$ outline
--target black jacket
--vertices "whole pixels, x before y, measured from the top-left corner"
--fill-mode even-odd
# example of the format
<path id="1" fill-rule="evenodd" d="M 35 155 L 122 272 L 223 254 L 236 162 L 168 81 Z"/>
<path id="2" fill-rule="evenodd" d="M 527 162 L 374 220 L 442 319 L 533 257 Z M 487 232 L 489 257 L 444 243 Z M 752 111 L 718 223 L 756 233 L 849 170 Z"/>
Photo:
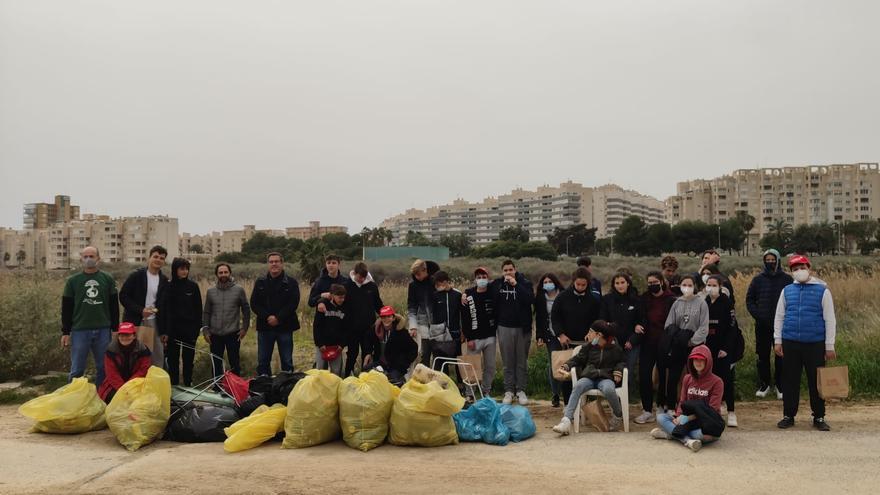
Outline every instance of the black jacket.
<path id="1" fill-rule="evenodd" d="M 300 329 L 300 323 L 298 319 L 297 310 L 300 298 L 299 284 L 295 278 L 288 276 L 284 271 L 277 277 L 273 278 L 268 274 L 257 279 L 253 288 L 249 303 L 251 311 L 256 315 L 256 327 L 257 331 L 273 330 L 278 331 L 295 331 Z M 268 324 L 267 317 L 273 315 L 279 320 L 279 324 L 273 327 Z"/>
<path id="2" fill-rule="evenodd" d="M 613 371 L 623 371 L 626 363 L 625 355 L 622 348 L 615 343 L 606 343 L 605 347 L 589 344 L 583 345 L 578 353 L 571 358 L 567 363 L 569 367 L 578 369 L 578 378 L 603 379 L 613 379 Z M 593 299 L 593 295 L 588 291 L 587 297 Z"/>
<path id="3" fill-rule="evenodd" d="M 123 322 L 130 322 L 138 326 L 142 324 L 147 290 L 147 267 L 134 270 L 127 278 L 123 284 L 119 292 L 119 298 L 124 310 L 123 317 Z M 156 307 L 160 315 L 162 311 L 164 292 L 169 282 L 168 278 L 160 270 L 159 277 L 159 282 L 156 300 Z M 156 330 L 161 336 L 167 333 L 162 327 L 162 319 L 157 316 L 156 323 L 157 323 Z"/>
<path id="4" fill-rule="evenodd" d="M 542 288 L 536 295 L 533 302 L 535 323 L 535 334 L 536 340 L 542 340 L 546 342 L 556 337 L 550 330 L 551 324 L 551 316 L 546 307 L 547 300 L 546 293 Z M 563 290 L 558 290 L 556 295 L 557 299 Z"/>
<path id="5" fill-rule="evenodd" d="M 487 290 L 481 293 L 477 291 L 475 286 L 464 291 L 468 301 L 461 312 L 462 320 L 461 327 L 467 341 L 490 338 L 496 336 L 497 326 L 495 316 L 494 303 L 491 291 Z"/>
<path id="6" fill-rule="evenodd" d="M 461 292 L 455 289 L 451 289 L 447 291 L 434 291 L 432 311 L 432 319 L 431 323 L 432 331 L 432 337 L 434 337 L 434 327 L 440 325 L 445 325 L 445 327 L 454 341 L 459 341 L 461 335 L 463 306 L 461 305 L 462 296 Z"/>
<path id="7" fill-rule="evenodd" d="M 388 370 L 395 370 L 405 373 L 416 358 L 418 353 L 418 345 L 409 334 L 406 319 L 399 315 L 395 315 L 392 325 L 393 330 L 386 335 L 380 319 L 376 321 L 372 329 L 368 332 L 364 341 L 364 355 L 371 354 L 374 361 L 378 363 Z M 382 354 L 382 341 L 386 343 Z"/>
<path id="8" fill-rule="evenodd" d="M 646 318 L 643 303 L 636 290 L 632 287 L 627 294 L 623 295 L 614 290 L 604 296 L 602 300 L 599 319 L 615 323 L 617 331 L 615 335 L 617 341 L 622 346 L 635 336 L 639 336 L 631 344 L 640 345 L 642 338 L 635 331 L 635 325 L 646 326 Z"/>
<path id="9" fill-rule="evenodd" d="M 534 298 L 534 292 L 532 284 L 525 276 L 518 272 L 515 274 L 516 286 L 510 286 L 502 277 L 495 280 L 490 286 L 496 311 L 496 320 L 498 325 L 513 328 L 520 328 L 525 332 L 531 333 L 532 325 L 532 305 Z"/>
<path id="10" fill-rule="evenodd" d="M 439 271 L 439 265 L 432 261 L 426 261 L 428 276 L 425 280 L 419 281 L 413 275 L 408 287 L 407 296 L 407 314 L 408 324 L 412 328 L 416 328 L 420 326 L 428 326 L 432 320 L 434 285 L 433 278 L 433 274 Z"/>
<path id="11" fill-rule="evenodd" d="M 709 296 L 706 297 L 706 302 L 709 309 L 709 333 L 706 340 L 706 344 L 712 352 L 713 358 L 717 358 L 719 351 L 723 350 L 728 354 L 732 354 L 734 350 L 735 340 L 734 342 L 735 332 L 734 324 L 735 320 L 734 309 L 728 296 L 721 294 L 713 304 Z"/>
<path id="12" fill-rule="evenodd" d="M 793 283 L 792 277 L 786 273 L 780 270 L 769 272 L 765 270 L 753 278 L 747 291 L 746 300 L 746 305 L 749 312 L 755 320 L 771 326 L 774 319 L 777 305 L 780 295 L 785 286 Z"/>
<path id="13" fill-rule="evenodd" d="M 313 336 L 314 342 L 317 347 L 333 345 L 346 347 L 351 337 L 353 330 L 351 322 L 349 309 L 347 301 L 340 306 L 335 305 L 331 300 L 321 299 L 319 303 L 323 302 L 327 309 L 323 313 L 316 311 L 314 320 L 313 331 Z"/>
<path id="14" fill-rule="evenodd" d="M 176 267 L 172 266 L 172 279 L 165 289 L 164 296 L 158 316 L 169 337 L 191 343 L 197 339 L 202 325 L 202 313 L 203 309 L 200 289 L 197 283 L 189 279 L 181 279 L 176 277 Z"/>
<path id="15" fill-rule="evenodd" d="M 326 268 L 323 268 L 319 277 L 314 283 L 311 288 L 308 300 L 308 305 L 311 307 L 316 307 L 321 298 L 321 294 L 325 292 L 329 292 L 331 285 L 336 284 L 344 285 L 349 279 L 339 272 L 335 278 L 331 278 L 328 273 Z"/>
<path id="16" fill-rule="evenodd" d="M 346 292 L 346 303 L 349 307 L 351 312 L 352 323 L 358 332 L 365 333 L 371 330 L 376 320 L 377 314 L 383 305 L 378 287 L 368 272 L 367 278 L 364 284 L 359 287 L 352 277 L 345 282 Z"/>
<path id="17" fill-rule="evenodd" d="M 557 336 L 566 335 L 571 341 L 583 341 L 592 323 L 599 317 L 600 305 L 589 289 L 582 294 L 578 294 L 572 286 L 558 295 L 552 308 L 551 317 L 553 328 Z"/>

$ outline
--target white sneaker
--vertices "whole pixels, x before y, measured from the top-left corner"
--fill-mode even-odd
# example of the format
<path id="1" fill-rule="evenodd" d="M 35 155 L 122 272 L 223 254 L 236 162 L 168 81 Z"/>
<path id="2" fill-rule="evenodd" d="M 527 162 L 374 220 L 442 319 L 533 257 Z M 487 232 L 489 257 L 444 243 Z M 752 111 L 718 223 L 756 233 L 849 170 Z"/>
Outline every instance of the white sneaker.
<path id="1" fill-rule="evenodd" d="M 727 406 L 724 404 L 722 404 L 721 407 L 720 411 L 720 415 L 725 416 L 728 414 Z"/>
<path id="2" fill-rule="evenodd" d="M 649 411 L 642 411 L 644 412 L 633 420 L 637 424 L 645 424 L 655 420 L 655 416 Z"/>
<path id="3" fill-rule="evenodd" d="M 611 419 L 609 421 L 609 431 L 618 431 L 622 423 L 622 418 L 617 416 L 612 415 Z"/>
<path id="4" fill-rule="evenodd" d="M 736 412 L 729 412 L 727 419 L 727 426 L 730 427 L 738 427 L 737 417 L 735 413 Z"/>
<path id="5" fill-rule="evenodd" d="M 512 403 L 514 394 L 511 392 L 505 392 L 505 393 L 502 400 L 502 404 L 506 405 L 510 405 Z"/>
<path id="6" fill-rule="evenodd" d="M 658 439 L 668 440 L 670 438 L 669 436 L 665 431 L 658 427 L 659 428 L 656 428 L 652 429 L 650 433 L 653 438 Z"/>
<path id="7" fill-rule="evenodd" d="M 519 405 L 524 406 L 528 405 L 529 401 L 524 391 L 520 391 L 516 394 Z"/>
<path id="8" fill-rule="evenodd" d="M 776 389 L 777 400 L 783 400 L 783 393 L 778 389 Z"/>
<path id="9" fill-rule="evenodd" d="M 571 434 L 571 421 L 568 417 L 563 417 L 559 424 L 558 424 L 552 428 L 553 431 L 560 434 L 564 436 Z"/>
<path id="10" fill-rule="evenodd" d="M 703 443 L 699 440 L 695 439 L 689 439 L 685 442 L 685 446 L 687 447 L 694 452 L 698 452 L 701 448 Z"/>
<path id="11" fill-rule="evenodd" d="M 760 388 L 756 391 L 755 396 L 759 398 L 765 398 L 770 391 L 770 386 L 765 385 L 761 388 Z"/>

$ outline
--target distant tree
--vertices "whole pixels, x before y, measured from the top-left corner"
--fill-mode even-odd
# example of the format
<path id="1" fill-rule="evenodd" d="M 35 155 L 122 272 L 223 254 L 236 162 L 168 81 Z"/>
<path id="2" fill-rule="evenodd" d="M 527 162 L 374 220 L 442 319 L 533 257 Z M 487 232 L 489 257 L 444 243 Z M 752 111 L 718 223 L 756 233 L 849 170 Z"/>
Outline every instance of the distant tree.
<path id="1" fill-rule="evenodd" d="M 647 227 L 644 221 L 640 217 L 632 215 L 624 219 L 619 228 L 617 228 L 613 237 L 614 250 L 619 253 L 629 256 L 636 256 L 646 249 L 645 242 L 646 241 Z"/>
<path id="2" fill-rule="evenodd" d="M 23 263 L 26 259 L 26 252 L 23 250 L 19 250 L 16 254 L 16 260 L 19 266 L 23 264 Z"/>
<path id="3" fill-rule="evenodd" d="M 317 238 L 313 238 L 305 241 L 301 250 L 297 255 L 296 260 L 300 266 L 300 277 L 308 283 L 314 282 L 319 276 L 324 265 L 324 258 L 326 253 L 328 253 L 328 248 L 322 239 Z"/>
<path id="4" fill-rule="evenodd" d="M 735 217 L 747 239 L 752 229 L 754 228 L 756 221 L 755 217 L 751 215 L 746 211 L 741 210 L 736 212 Z M 750 255 L 749 254 L 749 243 L 747 240 L 745 244 L 746 252 L 746 256 Z"/>
<path id="5" fill-rule="evenodd" d="M 204 250 L 201 244 L 192 244 L 189 250 L 191 253 L 202 254 L 204 253 Z"/>
<path id="6" fill-rule="evenodd" d="M 441 236 L 439 243 L 442 246 L 449 248 L 451 257 L 457 257 L 468 256 L 472 249 L 472 242 L 469 236 L 464 233 L 459 233 L 457 234 L 447 235 Z"/>
<path id="7" fill-rule="evenodd" d="M 796 253 L 810 255 L 819 251 L 816 236 L 818 229 L 814 226 L 806 224 L 801 224 L 794 228 L 792 235 L 788 244 L 788 250 Z"/>
<path id="8" fill-rule="evenodd" d="M 437 244 L 427 239 L 427 238 L 423 233 L 419 232 L 412 231 L 408 231 L 406 235 L 404 240 L 404 244 L 408 246 L 435 246 Z"/>
<path id="9" fill-rule="evenodd" d="M 742 252 L 746 238 L 746 232 L 738 220 L 735 218 L 726 220 L 720 224 L 720 235 L 721 239 L 719 249 L 727 249 L 729 254 L 732 251 Z"/>
<path id="10" fill-rule="evenodd" d="M 869 254 L 875 247 L 874 243 L 872 240 L 878 229 L 878 222 L 875 220 L 859 220 L 861 221 L 847 222 L 843 228 L 843 232 L 846 243 L 846 251 L 851 252 L 854 243 L 857 246 L 861 254 L 865 255 Z"/>
<path id="11" fill-rule="evenodd" d="M 674 251 L 689 253 L 698 253 L 713 247 L 717 241 L 717 227 L 701 221 L 682 221 L 672 227 L 672 232 Z M 616 242 L 615 249 L 617 249 Z"/>
<path id="12" fill-rule="evenodd" d="M 528 231 L 518 226 L 513 227 L 508 227 L 502 230 L 499 235 L 499 241 L 512 241 L 524 243 L 529 241 L 529 235 Z"/>
<path id="13" fill-rule="evenodd" d="M 605 237 L 597 240 L 595 244 L 595 253 L 600 255 L 607 256 L 611 254 L 612 237 Z"/>
<path id="14" fill-rule="evenodd" d="M 790 247 L 793 230 L 791 225 L 783 220 L 780 219 L 775 221 L 768 226 L 768 233 L 762 237 L 759 243 L 762 249 L 777 249 L 784 255 L 790 252 Z"/>
<path id="15" fill-rule="evenodd" d="M 658 256 L 663 253 L 673 251 L 674 247 L 672 228 L 669 224 L 662 222 L 647 226 L 645 237 L 645 242 L 641 254 L 645 256 Z"/>
<path id="16" fill-rule="evenodd" d="M 555 248 L 558 254 L 568 254 L 574 256 L 591 252 L 595 245 L 597 228 L 587 228 L 585 224 L 578 224 L 573 226 L 563 228 L 559 227 L 554 228 L 553 232 L 547 236 L 548 243 Z"/>

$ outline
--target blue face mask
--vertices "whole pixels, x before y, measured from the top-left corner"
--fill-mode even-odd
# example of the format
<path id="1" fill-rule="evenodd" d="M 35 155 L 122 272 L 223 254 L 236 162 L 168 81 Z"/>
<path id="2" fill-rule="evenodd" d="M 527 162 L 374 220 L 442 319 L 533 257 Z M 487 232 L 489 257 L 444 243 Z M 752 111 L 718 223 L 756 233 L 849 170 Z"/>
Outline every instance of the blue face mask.
<path id="1" fill-rule="evenodd" d="M 545 292 L 551 292 L 555 290 L 556 288 L 555 284 L 553 283 L 546 283 L 542 285 Z"/>
<path id="2" fill-rule="evenodd" d="M 477 279 L 476 278 L 475 283 L 478 288 L 483 288 L 487 287 L 489 283 L 489 279 Z"/>
<path id="3" fill-rule="evenodd" d="M 593 346 L 597 346 L 599 344 L 599 340 L 601 340 L 597 337 L 591 341 L 591 343 Z"/>

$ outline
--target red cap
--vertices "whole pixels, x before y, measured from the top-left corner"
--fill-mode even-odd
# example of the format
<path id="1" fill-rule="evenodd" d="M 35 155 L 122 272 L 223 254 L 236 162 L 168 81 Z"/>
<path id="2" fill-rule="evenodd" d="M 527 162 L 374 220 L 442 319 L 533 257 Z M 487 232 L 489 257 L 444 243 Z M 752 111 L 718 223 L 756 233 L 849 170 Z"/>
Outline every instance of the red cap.
<path id="1" fill-rule="evenodd" d="M 391 306 L 384 306 L 380 309 L 379 314 L 380 317 L 389 316 L 393 316 L 395 315 L 395 311 L 393 307 Z"/>
<path id="2" fill-rule="evenodd" d="M 490 276 L 490 272 L 484 267 L 477 267 L 474 272 L 474 275 L 480 274 L 481 273 L 486 275 L 487 277 Z"/>
<path id="3" fill-rule="evenodd" d="M 119 324 L 118 329 L 118 333 L 123 334 L 136 334 L 136 327 L 133 323 L 129 322 L 124 322 Z"/>
<path id="4" fill-rule="evenodd" d="M 326 346 L 323 351 L 321 351 L 323 361 L 332 361 L 338 358 L 340 351 L 340 346 Z"/>
<path id="5" fill-rule="evenodd" d="M 789 258 L 789 266 L 790 268 L 796 265 L 802 264 L 806 264 L 808 267 L 811 266 L 809 259 L 803 255 L 795 255 Z"/>

